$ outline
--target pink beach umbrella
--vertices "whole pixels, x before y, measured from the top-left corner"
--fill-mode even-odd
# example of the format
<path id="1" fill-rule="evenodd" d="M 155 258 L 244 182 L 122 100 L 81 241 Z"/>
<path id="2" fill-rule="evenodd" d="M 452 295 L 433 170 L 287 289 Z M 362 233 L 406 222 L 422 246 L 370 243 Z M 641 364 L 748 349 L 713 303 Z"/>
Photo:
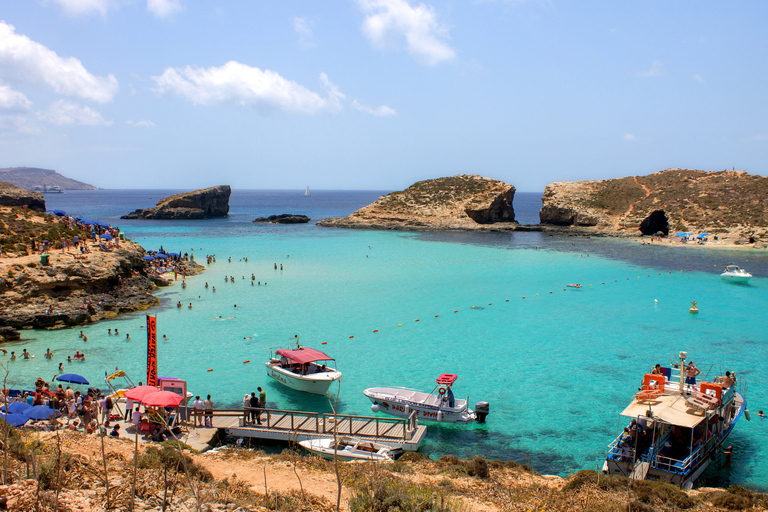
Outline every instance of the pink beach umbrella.
<path id="1" fill-rule="evenodd" d="M 176 393 L 169 391 L 159 391 L 147 394 L 141 399 L 142 404 L 146 406 L 159 407 L 177 407 L 183 401 L 184 397 Z"/>
<path id="2" fill-rule="evenodd" d="M 139 386 L 132 388 L 125 392 L 124 397 L 128 399 L 136 401 L 141 401 L 148 394 L 158 392 L 159 390 L 157 387 L 144 385 L 145 386 Z"/>

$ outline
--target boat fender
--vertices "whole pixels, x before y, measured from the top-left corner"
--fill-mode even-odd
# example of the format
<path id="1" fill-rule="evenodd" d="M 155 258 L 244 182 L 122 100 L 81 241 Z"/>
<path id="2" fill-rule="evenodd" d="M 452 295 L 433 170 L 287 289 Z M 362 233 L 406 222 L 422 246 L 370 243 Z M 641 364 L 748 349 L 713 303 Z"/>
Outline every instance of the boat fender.
<path id="1" fill-rule="evenodd" d="M 250 360 L 244 360 L 243 363 L 250 363 Z"/>
<path id="2" fill-rule="evenodd" d="M 444 387 L 440 387 L 438 391 L 439 393 L 439 395 L 445 395 L 446 391 L 446 388 Z"/>
<path id="3" fill-rule="evenodd" d="M 371 409 L 373 413 L 379 412 L 380 408 L 379 404 L 376 402 L 375 402 L 371 405 Z"/>
<path id="4" fill-rule="evenodd" d="M 730 466 L 732 462 L 732 446 L 729 446 L 725 451 L 724 453 L 726 457 L 725 464 L 725 466 Z"/>
<path id="5" fill-rule="evenodd" d="M 745 408 L 744 415 L 748 422 L 749 421 L 751 420 L 751 415 L 749 410 Z"/>
<path id="6" fill-rule="evenodd" d="M 442 411 L 438 411 L 437 414 L 437 421 L 440 422 L 442 421 L 443 415 Z"/>

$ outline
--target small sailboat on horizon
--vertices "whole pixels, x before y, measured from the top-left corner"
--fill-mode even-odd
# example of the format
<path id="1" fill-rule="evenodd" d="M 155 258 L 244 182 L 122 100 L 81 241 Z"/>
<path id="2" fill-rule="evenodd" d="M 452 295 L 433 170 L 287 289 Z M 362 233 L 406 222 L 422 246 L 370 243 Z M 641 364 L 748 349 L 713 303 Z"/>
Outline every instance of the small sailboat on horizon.
<path id="1" fill-rule="evenodd" d="M 304 195 L 308 197 L 312 195 L 311 194 L 309 186 L 307 186 L 306 190 Z"/>

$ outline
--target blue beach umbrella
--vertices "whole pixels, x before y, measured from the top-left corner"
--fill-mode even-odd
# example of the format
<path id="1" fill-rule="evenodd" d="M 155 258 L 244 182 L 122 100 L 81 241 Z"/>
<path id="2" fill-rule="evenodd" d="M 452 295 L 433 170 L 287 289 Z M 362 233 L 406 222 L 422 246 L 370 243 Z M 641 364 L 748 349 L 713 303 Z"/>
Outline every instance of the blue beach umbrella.
<path id="1" fill-rule="evenodd" d="M 705 237 L 708 236 L 708 233 L 701 233 L 696 237 L 700 239 Z"/>
<path id="2" fill-rule="evenodd" d="M 17 401 L 18 402 L 13 402 L 7 405 L 0 408 L 3 412 L 16 413 L 22 413 L 26 410 L 30 409 L 32 406 L 25 402 L 21 402 Z"/>
<path id="3" fill-rule="evenodd" d="M 57 216 L 66 216 L 66 212 L 62 210 L 52 210 L 51 214 L 52 213 Z"/>
<path id="4" fill-rule="evenodd" d="M 154 260 L 155 258 L 153 256 L 149 255 L 145 255 L 143 258 L 143 260 Z"/>
<path id="5" fill-rule="evenodd" d="M 169 257 L 165 254 L 160 253 L 155 256 L 156 258 L 160 258 L 165 259 Z"/>
<path id="6" fill-rule="evenodd" d="M 23 425 L 28 422 L 30 418 L 24 414 L 16 413 L 10 413 L 6 414 L 4 413 L 0 413 L 0 417 L 13 427 L 19 427 Z"/>
<path id="7" fill-rule="evenodd" d="M 177 257 L 180 255 L 177 253 L 175 253 L 171 252 L 173 253 L 168 253 L 168 256 L 173 257 Z"/>
<path id="8" fill-rule="evenodd" d="M 64 374 L 58 376 L 56 380 L 64 382 L 88 385 L 89 383 L 85 378 L 77 374 Z"/>
<path id="9" fill-rule="evenodd" d="M 51 414 L 57 417 L 61 415 L 60 412 L 46 405 L 37 405 L 39 406 L 34 406 L 26 410 L 23 415 L 31 419 L 42 420 L 47 420 Z"/>
<path id="10" fill-rule="evenodd" d="M 100 235 L 100 239 L 101 238 L 105 240 L 111 240 L 114 238 L 111 234 L 107 233 Z"/>

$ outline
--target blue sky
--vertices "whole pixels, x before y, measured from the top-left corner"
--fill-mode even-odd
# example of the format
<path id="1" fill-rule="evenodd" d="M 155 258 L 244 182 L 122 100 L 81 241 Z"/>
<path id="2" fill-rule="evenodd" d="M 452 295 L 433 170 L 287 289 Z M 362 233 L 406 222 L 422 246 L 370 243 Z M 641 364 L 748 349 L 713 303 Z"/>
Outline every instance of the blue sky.
<path id="1" fill-rule="evenodd" d="M 674 167 L 709 170 L 738 169 L 765 175 L 768 144 L 768 2 L 491 0 L 464 1 L 362 0 L 323 1 L 111 0 L 4 0 L 0 15 L 0 167 L 44 167 L 103 188 L 198 188 L 227 183 L 235 188 L 400 190 L 419 180 L 470 172 L 502 180 L 522 191 L 540 192 L 550 182 L 642 175 Z"/>

